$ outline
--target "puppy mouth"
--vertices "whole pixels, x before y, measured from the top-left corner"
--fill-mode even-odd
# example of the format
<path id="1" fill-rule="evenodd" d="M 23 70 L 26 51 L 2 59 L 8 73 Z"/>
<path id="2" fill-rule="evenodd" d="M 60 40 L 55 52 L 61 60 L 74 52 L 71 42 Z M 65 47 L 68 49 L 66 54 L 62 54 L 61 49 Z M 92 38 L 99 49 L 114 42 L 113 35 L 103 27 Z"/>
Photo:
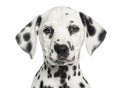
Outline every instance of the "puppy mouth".
<path id="1" fill-rule="evenodd" d="M 63 64 L 67 61 L 64 60 L 57 60 L 53 63 Z"/>
<path id="2" fill-rule="evenodd" d="M 73 56 L 71 60 L 65 58 L 63 57 L 57 59 L 59 60 L 54 60 L 54 59 L 50 57 L 50 59 L 53 63 L 62 64 L 62 65 L 66 63 L 72 63 L 70 62 L 74 61 L 75 57 Z"/>

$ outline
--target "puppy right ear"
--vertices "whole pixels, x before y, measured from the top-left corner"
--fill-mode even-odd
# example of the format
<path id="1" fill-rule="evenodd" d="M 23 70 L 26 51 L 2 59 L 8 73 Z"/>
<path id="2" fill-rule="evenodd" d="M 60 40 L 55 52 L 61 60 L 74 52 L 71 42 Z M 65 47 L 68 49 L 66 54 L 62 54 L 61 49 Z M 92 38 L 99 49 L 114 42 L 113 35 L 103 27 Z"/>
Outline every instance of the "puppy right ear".
<path id="1" fill-rule="evenodd" d="M 37 16 L 37 17 L 27 24 L 16 36 L 16 40 L 19 46 L 26 52 L 30 55 L 31 59 L 32 59 L 35 53 L 37 41 L 37 32 L 40 26 L 42 18 L 40 17 L 42 16 Z"/>

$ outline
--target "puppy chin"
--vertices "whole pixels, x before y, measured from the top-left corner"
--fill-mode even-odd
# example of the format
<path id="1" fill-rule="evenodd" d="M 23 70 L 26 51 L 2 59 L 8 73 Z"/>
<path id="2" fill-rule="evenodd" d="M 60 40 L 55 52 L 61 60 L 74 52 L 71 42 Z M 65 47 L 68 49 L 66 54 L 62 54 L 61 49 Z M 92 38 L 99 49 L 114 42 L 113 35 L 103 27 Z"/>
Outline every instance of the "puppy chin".
<path id="1" fill-rule="evenodd" d="M 49 58 L 48 62 L 52 65 L 56 66 L 60 66 L 69 65 L 74 63 L 74 59 L 70 60 L 64 59 L 66 60 L 57 59 L 59 60 L 54 60 L 53 58 Z"/>

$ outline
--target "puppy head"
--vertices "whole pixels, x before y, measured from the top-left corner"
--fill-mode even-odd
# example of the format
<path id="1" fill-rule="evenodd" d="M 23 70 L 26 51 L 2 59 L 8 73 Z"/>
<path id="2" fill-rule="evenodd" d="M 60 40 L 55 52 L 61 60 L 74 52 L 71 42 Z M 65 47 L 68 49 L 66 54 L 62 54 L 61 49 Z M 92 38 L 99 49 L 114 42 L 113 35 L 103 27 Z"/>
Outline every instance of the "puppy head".
<path id="1" fill-rule="evenodd" d="M 84 41 L 85 39 L 87 48 L 89 54 L 91 55 L 97 47 L 101 44 L 105 37 L 106 33 L 106 31 L 96 22 L 93 19 L 86 15 L 80 12 L 78 12 L 74 10 L 67 7 L 57 7 L 52 9 L 51 9 L 40 16 L 38 16 L 34 19 L 26 26 L 24 28 L 21 32 L 17 34 L 16 38 L 17 42 L 24 51 L 30 54 L 31 58 L 33 58 L 35 52 L 37 39 L 37 34 L 38 34 L 42 47 L 43 53 L 45 57 L 45 61 L 51 64 L 52 65 L 63 65 L 72 64 L 77 61 L 78 61 L 79 52 L 81 48 Z"/>

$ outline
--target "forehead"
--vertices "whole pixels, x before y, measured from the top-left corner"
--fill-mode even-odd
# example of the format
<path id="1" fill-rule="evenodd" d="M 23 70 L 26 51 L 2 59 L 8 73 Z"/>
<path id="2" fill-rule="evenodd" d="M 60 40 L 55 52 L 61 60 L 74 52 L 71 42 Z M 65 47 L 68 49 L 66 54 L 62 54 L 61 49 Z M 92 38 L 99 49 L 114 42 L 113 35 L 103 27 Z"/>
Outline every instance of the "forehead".
<path id="1" fill-rule="evenodd" d="M 71 23 L 80 24 L 80 20 L 79 13 L 76 11 L 70 8 L 64 7 L 57 7 L 52 9 L 51 9 L 43 14 L 42 16 L 43 20 L 43 23 L 45 23 L 49 25 L 52 25 L 50 24 L 54 25 L 58 25 L 59 23 L 59 26 L 69 25 L 67 24 Z"/>

